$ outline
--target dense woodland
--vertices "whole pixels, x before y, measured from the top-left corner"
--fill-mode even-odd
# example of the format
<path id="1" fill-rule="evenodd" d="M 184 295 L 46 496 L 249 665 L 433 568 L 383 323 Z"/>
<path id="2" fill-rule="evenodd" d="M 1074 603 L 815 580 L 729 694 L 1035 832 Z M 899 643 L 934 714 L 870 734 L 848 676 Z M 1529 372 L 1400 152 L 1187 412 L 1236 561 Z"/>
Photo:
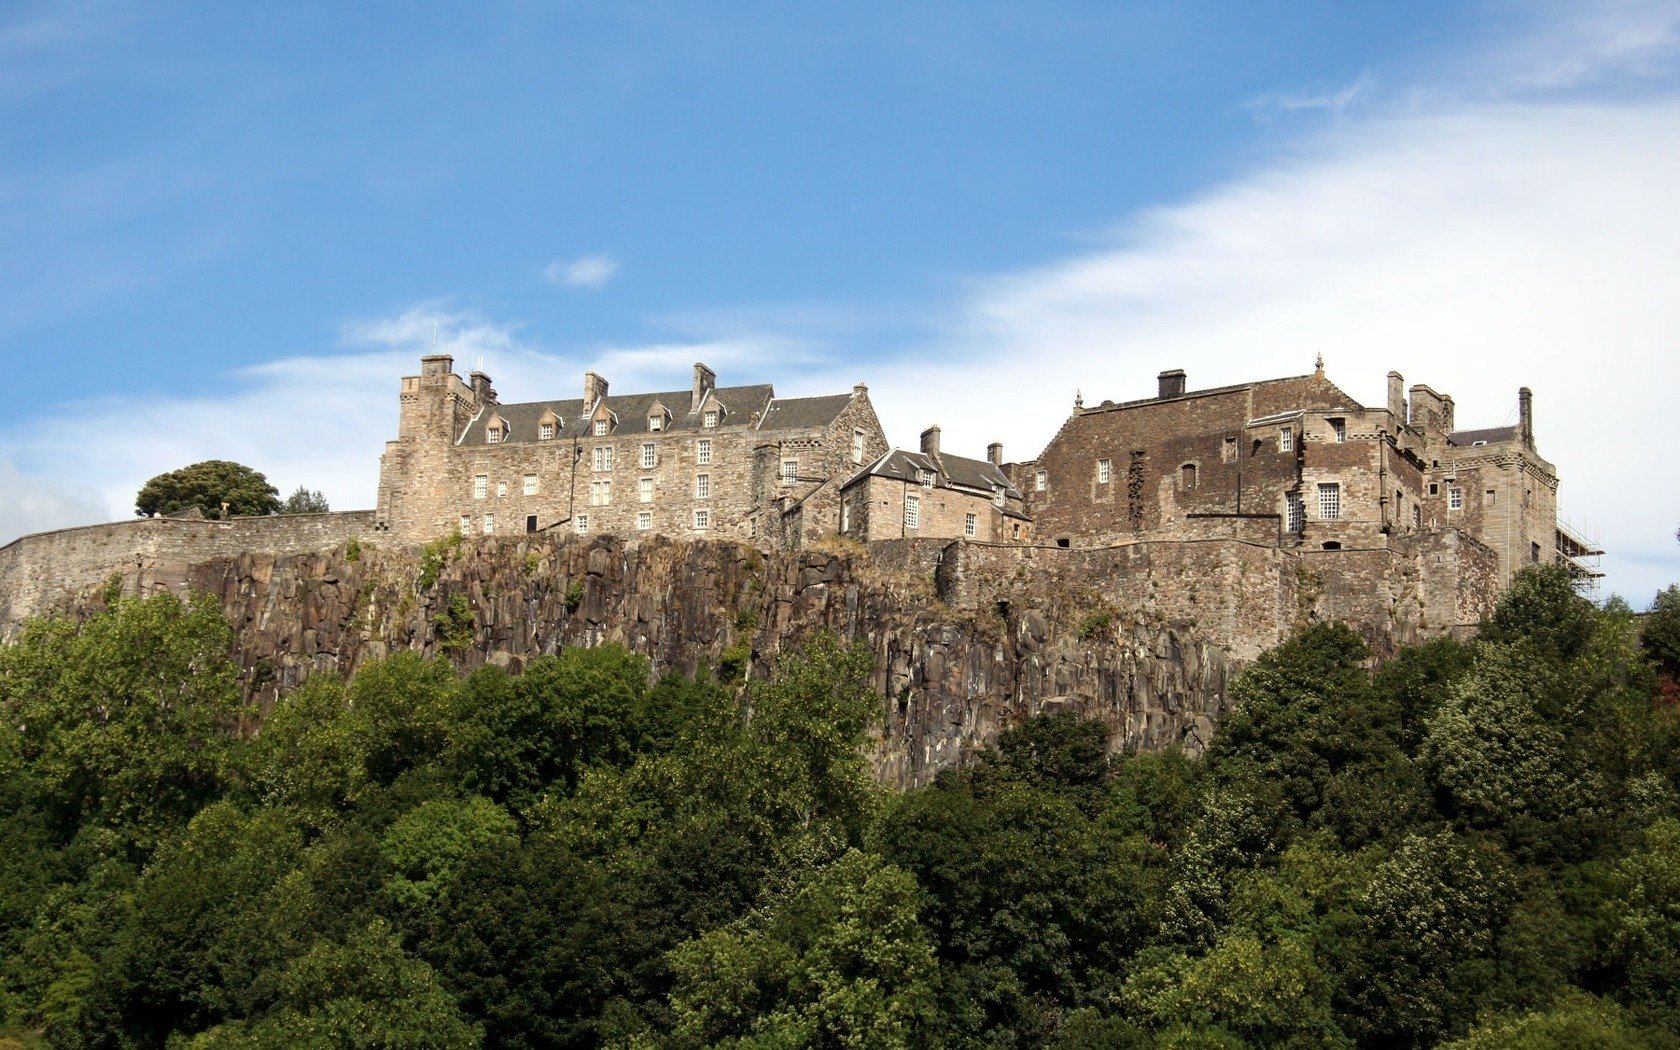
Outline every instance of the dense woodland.
<path id="1" fill-rule="evenodd" d="M 1232 691 L 1237 707 L 1202 760 L 1171 753 L 1107 756 L 1102 726 L 1042 716 L 1004 734 L 993 751 L 926 788 L 895 795 L 874 785 L 859 748 L 881 713 L 866 652 L 825 638 L 752 683 L 650 677 L 645 661 L 618 649 L 567 650 L 512 674 L 399 654 L 342 682 L 319 676 L 284 697 L 255 736 L 244 734 L 231 632 L 210 600 L 124 599 L 84 622 L 40 621 L 0 654 L 0 1026 L 0 1045 L 83 1047 L 1430 1047 L 1680 1047 L 1680 728 L 1672 678 L 1680 668 L 1680 594 L 1641 628 L 1622 605 L 1601 610 L 1576 597 L 1561 574 L 1525 572 L 1473 644 L 1444 639 L 1410 649 L 1372 673 L 1362 641 L 1338 624 L 1312 625 L 1250 667 Z"/>

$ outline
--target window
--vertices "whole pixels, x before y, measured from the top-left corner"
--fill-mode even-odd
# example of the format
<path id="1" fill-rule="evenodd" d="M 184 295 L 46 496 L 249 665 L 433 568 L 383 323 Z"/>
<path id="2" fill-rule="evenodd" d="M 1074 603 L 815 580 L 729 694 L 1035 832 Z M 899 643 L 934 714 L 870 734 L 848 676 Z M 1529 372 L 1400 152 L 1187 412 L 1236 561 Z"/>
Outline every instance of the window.
<path id="1" fill-rule="evenodd" d="M 863 459 L 865 444 L 865 432 L 861 429 L 854 429 L 852 436 L 851 453 L 851 459 L 854 464 L 861 464 Z"/>
<path id="2" fill-rule="evenodd" d="M 1537 564 L 1540 562 L 1541 549 L 1539 543 L 1531 541 L 1531 562 Z"/>
<path id="3" fill-rule="evenodd" d="M 1439 496 L 1439 487 L 1438 483 L 1430 483 L 1428 486 L 1428 494 L 1431 496 Z"/>
<path id="4" fill-rule="evenodd" d="M 641 445 L 640 465 L 644 469 L 651 469 L 657 465 L 657 447 L 655 443 L 647 442 Z"/>
<path id="5" fill-rule="evenodd" d="M 498 498 L 505 498 L 508 490 L 508 486 L 506 481 L 498 481 L 496 487 L 496 494 Z"/>
<path id="6" fill-rule="evenodd" d="M 1414 503 L 1412 508 L 1413 528 L 1421 528 L 1421 509 L 1419 505 Z"/>
<path id="7" fill-rule="evenodd" d="M 636 528 L 639 530 L 647 530 L 651 528 L 651 511 L 645 510 L 637 512 L 636 521 Z"/>
<path id="8" fill-rule="evenodd" d="M 1338 418 L 1332 418 L 1327 420 L 1332 430 L 1333 436 L 1334 443 L 1345 443 L 1346 439 L 1346 433 L 1345 420 Z"/>
<path id="9" fill-rule="evenodd" d="M 555 425 L 552 423 L 542 423 L 539 427 L 539 440 L 552 440 L 555 435 Z"/>
<path id="10" fill-rule="evenodd" d="M 1227 463 L 1236 461 L 1238 445 L 1236 437 L 1228 437 L 1224 439 L 1222 450 L 1222 461 Z"/>
<path id="11" fill-rule="evenodd" d="M 1285 426 L 1279 429 L 1279 450 L 1285 452 L 1293 450 L 1293 428 Z"/>
<path id="12" fill-rule="evenodd" d="M 1036 491 L 1046 491 L 1048 486 L 1048 473 L 1044 470 L 1039 470 L 1035 472 L 1034 485 Z"/>
<path id="13" fill-rule="evenodd" d="M 660 414 L 653 414 L 648 417 L 648 430 L 651 432 L 658 432 L 662 430 L 663 422 L 663 416 Z"/>
<path id="14" fill-rule="evenodd" d="M 590 502 L 592 506 L 605 506 L 610 505 L 611 489 L 611 480 L 597 480 L 591 482 Z"/>
<path id="15" fill-rule="evenodd" d="M 781 470 L 780 481 L 783 486 L 790 486 L 796 483 L 797 477 L 797 460 L 791 459 L 784 459 L 781 463 Z"/>
<path id="16" fill-rule="evenodd" d="M 1099 484 L 1106 484 L 1110 482 L 1112 477 L 1112 463 L 1110 459 L 1102 459 L 1097 462 L 1096 479 Z"/>
<path id="17" fill-rule="evenodd" d="M 1287 529 L 1290 533 L 1299 534 L 1304 530 L 1304 510 L 1301 494 L 1297 492 L 1286 493 L 1286 513 Z"/>
<path id="18" fill-rule="evenodd" d="M 582 534 L 588 531 L 589 518 L 587 514 L 577 514 L 574 519 L 574 526 L 577 533 Z"/>
<path id="19" fill-rule="evenodd" d="M 694 494 L 696 499 L 704 499 L 709 498 L 710 492 L 710 479 L 709 474 L 702 474 L 695 475 L 695 490 Z"/>
<path id="20" fill-rule="evenodd" d="M 1337 520 L 1340 516 L 1340 488 L 1339 483 L 1320 483 L 1318 486 L 1319 516 L 1321 520 Z"/>
<path id="21" fill-rule="evenodd" d="M 607 418 L 599 419 L 594 422 L 593 432 L 595 436 L 606 436 L 609 432 L 610 421 Z"/>
<path id="22" fill-rule="evenodd" d="M 1182 488 L 1186 489 L 1191 489 L 1195 488 L 1197 480 L 1197 466 L 1192 463 L 1182 464 L 1181 471 Z"/>
<path id="23" fill-rule="evenodd" d="M 522 494 L 526 496 L 532 496 L 537 494 L 538 490 L 537 475 L 533 474 L 526 474 L 523 478 L 523 485 Z"/>
<path id="24" fill-rule="evenodd" d="M 1004 509 L 1006 505 L 1007 493 L 1004 488 L 999 487 L 994 490 L 992 502 L 994 506 L 1000 510 Z"/>
<path id="25" fill-rule="evenodd" d="M 476 499 L 482 499 L 486 498 L 488 491 L 488 480 L 487 475 L 481 475 L 474 476 L 473 487 L 473 497 Z"/>
<path id="26" fill-rule="evenodd" d="M 486 432 L 486 442 L 489 444 L 501 443 L 503 432 L 498 428 L 489 428 Z"/>
<path id="27" fill-rule="evenodd" d="M 526 533 L 535 533 L 537 530 L 537 524 L 538 520 L 536 515 L 528 515 L 526 519 Z"/>
<path id="28" fill-rule="evenodd" d="M 935 483 L 936 475 L 934 471 L 922 469 L 918 471 L 918 481 L 922 488 L 927 489 L 932 489 Z"/>
<path id="29" fill-rule="evenodd" d="M 1490 489 L 1484 491 L 1484 506 L 1493 506 L 1496 504 L 1497 496 L 1496 490 Z"/>
<path id="30" fill-rule="evenodd" d="M 490 514 L 486 514 L 483 519 L 483 534 L 493 534 L 495 530 L 495 522 L 494 515 Z"/>
<path id="31" fill-rule="evenodd" d="M 906 495 L 904 504 L 905 526 L 911 529 L 919 528 L 920 512 L 920 497 L 913 495 Z"/>
<path id="32" fill-rule="evenodd" d="M 843 499 L 841 505 L 841 515 L 840 532 L 843 534 L 850 531 L 850 520 L 851 516 L 850 511 L 850 500 Z"/>
<path id="33" fill-rule="evenodd" d="M 718 412 L 715 410 L 708 410 L 703 415 L 703 426 L 706 428 L 715 428 L 718 423 Z M 705 527 L 697 525 L 696 527 Z"/>
<path id="34" fill-rule="evenodd" d="M 696 446 L 696 462 L 700 465 L 709 465 L 712 461 L 712 443 L 710 439 L 698 439 Z"/>
<path id="35" fill-rule="evenodd" d="M 649 503 L 653 501 L 653 479 L 649 477 L 645 477 L 638 480 L 638 501 L 642 503 Z"/>
<path id="36" fill-rule="evenodd" d="M 974 538 L 977 534 L 977 515 L 971 512 L 965 514 L 964 535 L 969 538 Z"/>
<path id="37" fill-rule="evenodd" d="M 594 471 L 611 471 L 613 467 L 613 449 L 609 447 L 596 447 L 593 451 L 592 463 Z"/>
<path id="38" fill-rule="evenodd" d="M 1463 505 L 1463 490 L 1458 487 L 1449 487 L 1448 492 L 1448 507 L 1450 511 L 1457 511 L 1462 509 Z"/>
<path id="39" fill-rule="evenodd" d="M 694 529 L 709 529 L 709 510 L 705 508 L 694 509 L 693 516 Z"/>
<path id="40" fill-rule="evenodd" d="M 459 523 L 458 528 L 461 533 L 465 534 L 470 531 L 471 525 L 471 519 L 469 515 L 462 515 L 459 519 Z"/>

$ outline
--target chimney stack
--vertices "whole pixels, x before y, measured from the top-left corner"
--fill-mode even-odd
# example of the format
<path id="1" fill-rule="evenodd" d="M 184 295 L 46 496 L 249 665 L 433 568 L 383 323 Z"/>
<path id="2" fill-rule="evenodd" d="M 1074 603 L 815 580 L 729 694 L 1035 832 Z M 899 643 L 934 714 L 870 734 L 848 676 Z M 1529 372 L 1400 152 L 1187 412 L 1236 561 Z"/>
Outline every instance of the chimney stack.
<path id="1" fill-rule="evenodd" d="M 591 371 L 584 373 L 583 404 L 585 412 L 591 410 L 599 400 L 607 396 L 608 388 L 608 381 Z"/>
<path id="2" fill-rule="evenodd" d="M 1186 374 L 1181 368 L 1160 372 L 1158 378 L 1158 399 L 1166 399 L 1181 396 L 1186 392 Z"/>
<path id="3" fill-rule="evenodd" d="M 698 412 L 709 392 L 714 389 L 716 376 L 715 372 L 701 362 L 695 362 L 693 369 L 693 377 L 691 391 L 691 401 L 690 412 Z"/>
<path id="4" fill-rule="evenodd" d="M 1519 428 L 1523 447 L 1530 450 L 1534 448 L 1532 411 L 1532 391 L 1526 386 L 1519 389 Z"/>
<path id="5" fill-rule="evenodd" d="M 938 455 L 940 451 L 940 441 L 941 429 L 936 423 L 922 432 L 920 439 L 920 446 L 922 454 Z"/>
<path id="6" fill-rule="evenodd" d="M 987 446 L 987 461 L 995 466 L 1001 466 L 1003 461 L 1002 456 L 1003 445 L 998 442 L 993 442 Z"/>
<path id="7" fill-rule="evenodd" d="M 470 385 L 477 400 L 481 405 L 492 405 L 497 403 L 497 395 L 491 384 L 491 378 L 482 371 L 476 370 L 470 373 Z"/>
<path id="8" fill-rule="evenodd" d="M 439 377 L 446 376 L 452 373 L 453 360 L 451 356 L 446 354 L 422 355 L 422 377 Z"/>
<path id="9" fill-rule="evenodd" d="M 1390 371 L 1387 376 L 1387 407 L 1389 412 L 1395 419 L 1397 426 L 1409 423 L 1404 389 L 1404 381 L 1402 375 L 1396 371 Z"/>

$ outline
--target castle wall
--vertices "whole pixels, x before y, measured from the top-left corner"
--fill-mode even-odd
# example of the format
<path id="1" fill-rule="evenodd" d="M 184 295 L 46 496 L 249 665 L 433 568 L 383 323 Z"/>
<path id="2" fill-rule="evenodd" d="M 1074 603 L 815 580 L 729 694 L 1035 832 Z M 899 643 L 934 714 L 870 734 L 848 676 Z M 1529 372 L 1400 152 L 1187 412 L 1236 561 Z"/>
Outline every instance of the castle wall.
<path id="1" fill-rule="evenodd" d="M 24 619 L 75 608 L 103 586 L 114 573 L 123 577 L 128 590 L 179 589 L 186 581 L 189 567 L 217 557 L 233 557 L 255 549 L 280 555 L 340 549 L 351 540 L 376 539 L 373 510 L 238 518 L 222 521 L 145 518 L 23 536 L 0 548 L 0 642 L 12 637 Z"/>

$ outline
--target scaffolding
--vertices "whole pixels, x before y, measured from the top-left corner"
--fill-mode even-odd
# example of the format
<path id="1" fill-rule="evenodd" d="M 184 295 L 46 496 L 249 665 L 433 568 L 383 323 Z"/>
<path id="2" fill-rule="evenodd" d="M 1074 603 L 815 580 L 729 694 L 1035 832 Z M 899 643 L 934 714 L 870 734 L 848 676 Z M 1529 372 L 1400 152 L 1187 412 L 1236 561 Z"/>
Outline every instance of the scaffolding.
<path id="1" fill-rule="evenodd" d="M 1555 561 L 1568 571 L 1577 592 L 1597 603 L 1599 599 L 1599 582 L 1604 576 L 1599 560 L 1604 553 L 1595 533 L 1589 538 L 1584 530 L 1575 528 L 1572 523 L 1560 518 L 1556 524 Z"/>

